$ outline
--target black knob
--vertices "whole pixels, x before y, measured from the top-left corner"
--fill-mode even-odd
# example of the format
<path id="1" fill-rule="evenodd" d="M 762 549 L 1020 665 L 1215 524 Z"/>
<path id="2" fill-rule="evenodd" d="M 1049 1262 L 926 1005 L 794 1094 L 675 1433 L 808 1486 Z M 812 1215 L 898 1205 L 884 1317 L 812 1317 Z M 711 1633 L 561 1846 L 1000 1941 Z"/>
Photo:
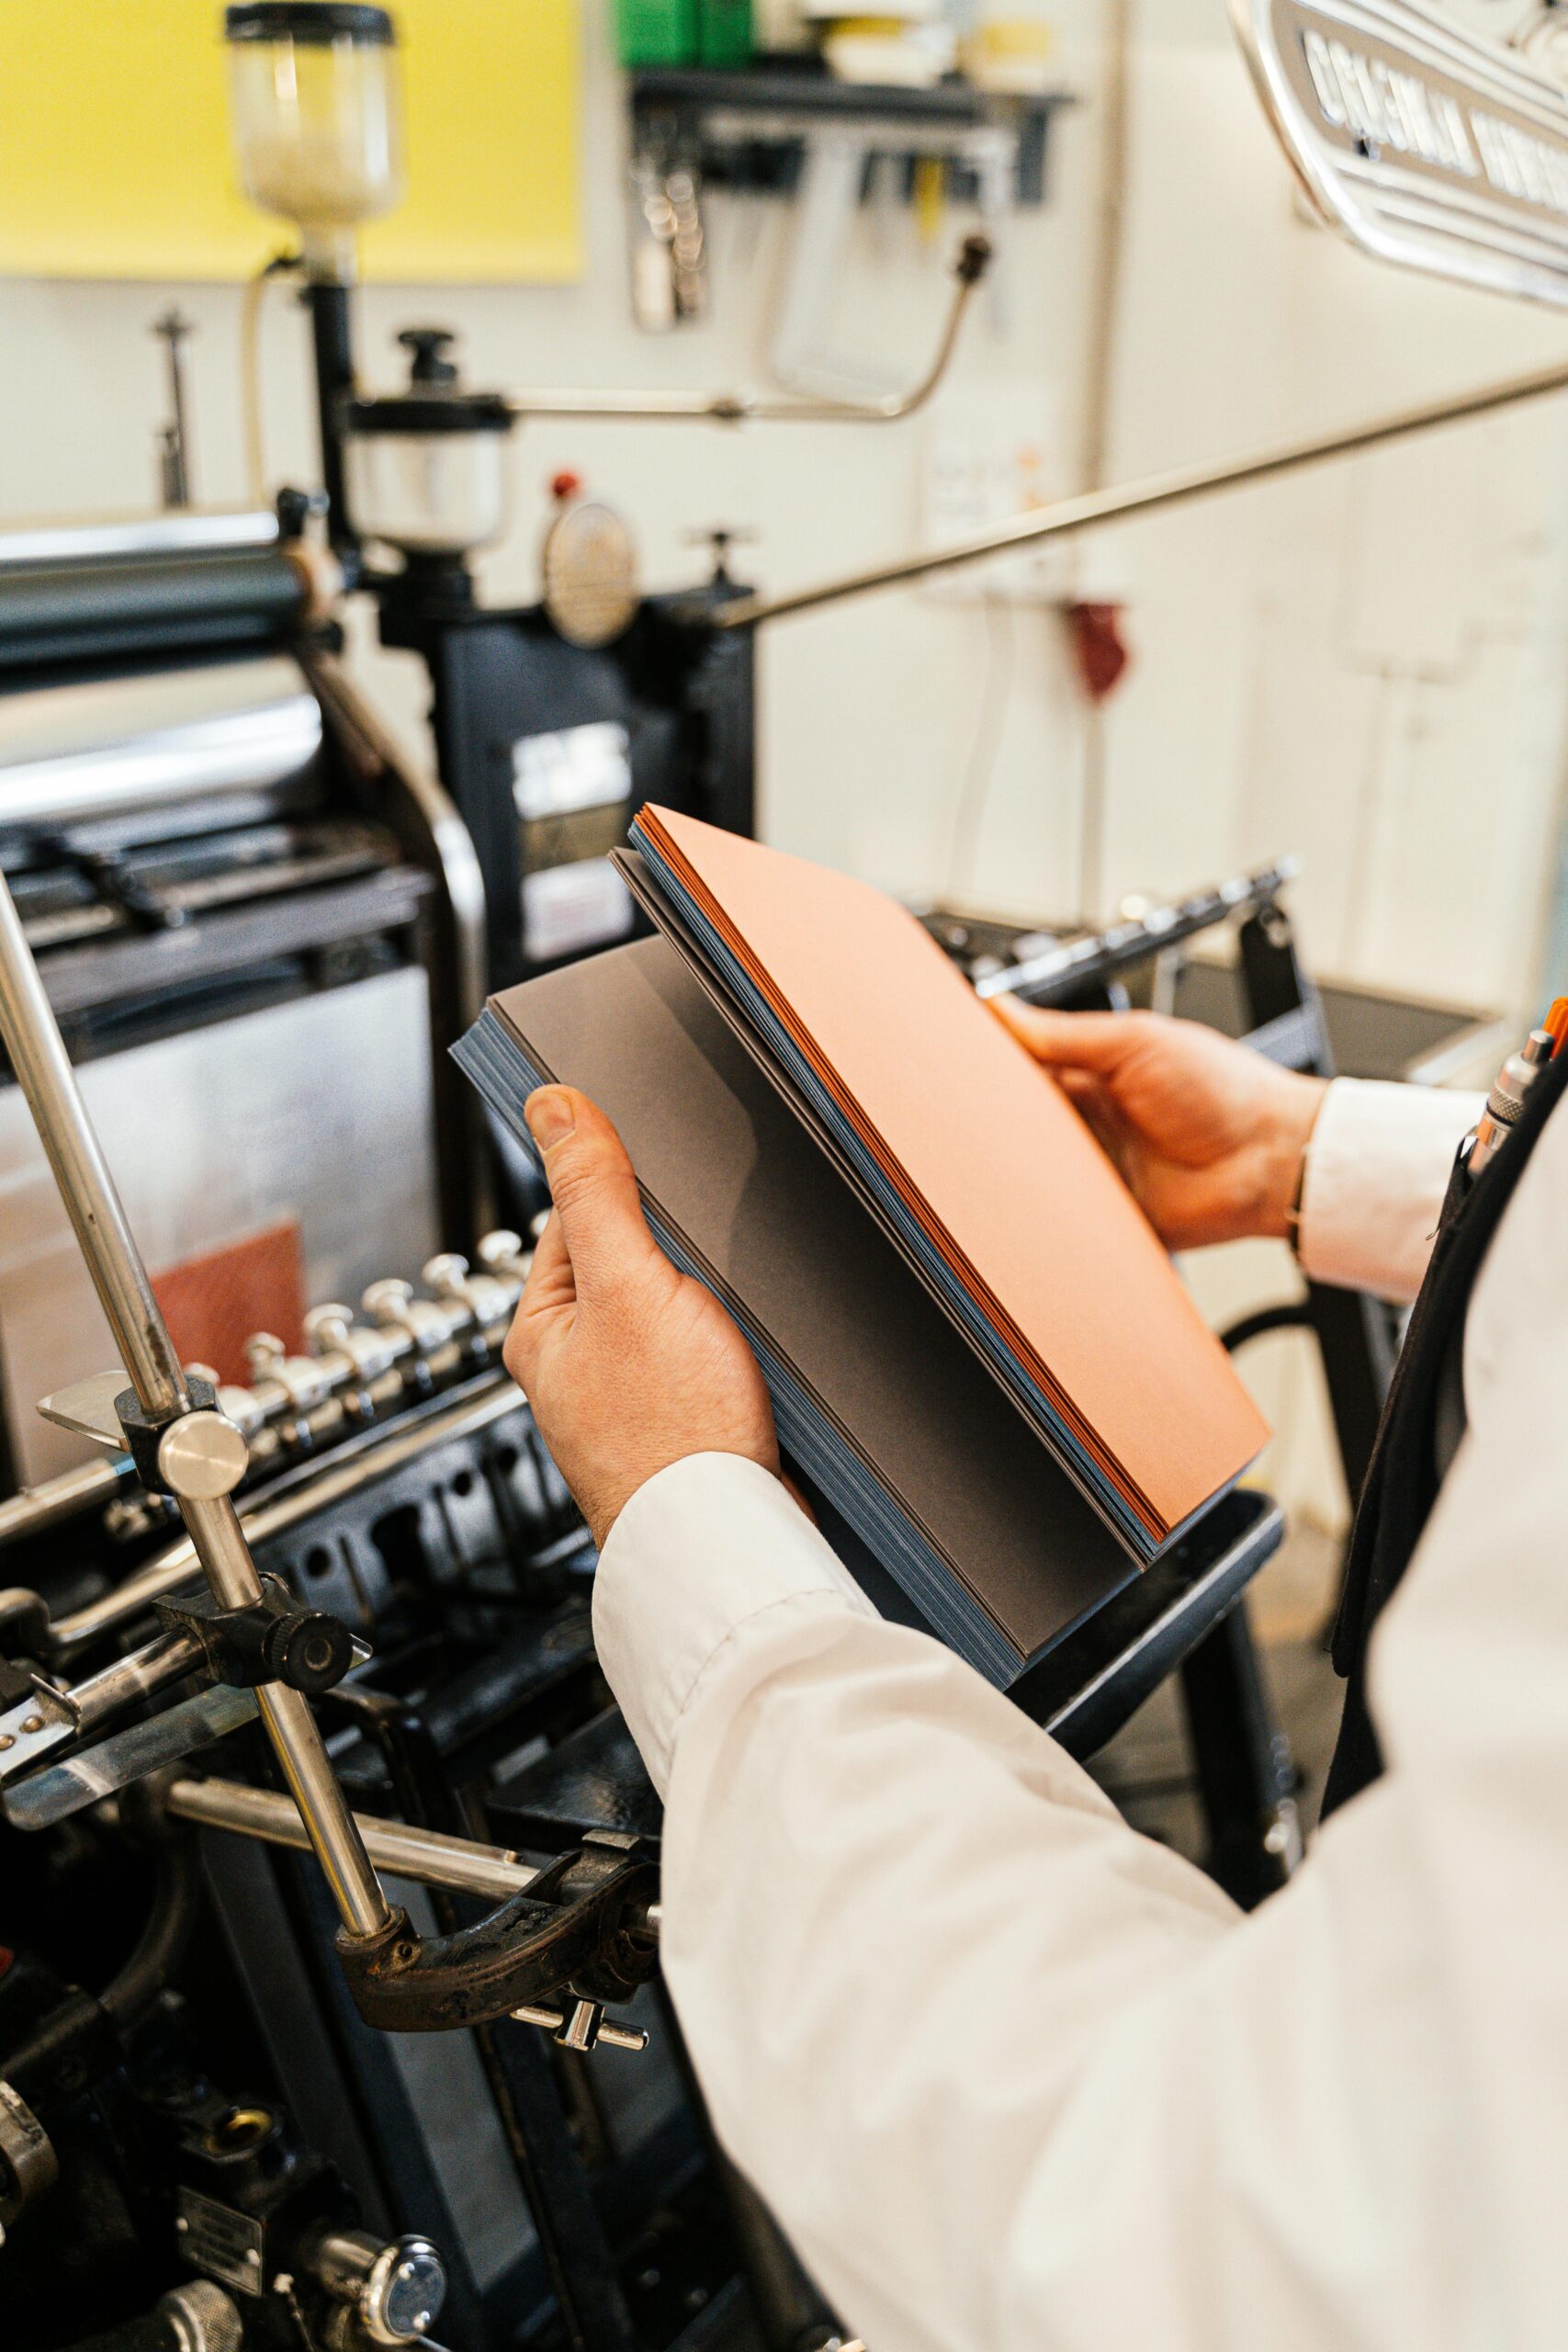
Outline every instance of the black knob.
<path id="1" fill-rule="evenodd" d="M 397 338 L 400 345 L 412 354 L 411 383 L 420 385 L 457 383 L 458 373 L 457 366 L 445 356 L 456 338 L 452 331 L 430 327 L 417 327 L 401 331 Z"/>
<path id="2" fill-rule="evenodd" d="M 325 492 L 286 486 L 278 491 L 276 503 L 281 537 L 288 542 L 303 537 L 310 519 L 326 513 L 327 508 Z"/>
<path id="3" fill-rule="evenodd" d="M 337 1685 L 353 1663 L 354 1646 L 350 1630 L 328 1611 L 302 1609 L 276 1618 L 268 1629 L 263 1644 L 265 1661 L 270 1674 L 305 1695 L 319 1694 Z"/>

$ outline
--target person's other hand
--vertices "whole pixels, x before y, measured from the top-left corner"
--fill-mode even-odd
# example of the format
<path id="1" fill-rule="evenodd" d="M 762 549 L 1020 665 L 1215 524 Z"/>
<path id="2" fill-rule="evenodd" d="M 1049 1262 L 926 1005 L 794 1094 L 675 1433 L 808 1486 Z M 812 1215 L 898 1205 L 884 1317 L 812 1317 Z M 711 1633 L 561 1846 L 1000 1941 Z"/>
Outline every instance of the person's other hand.
<path id="1" fill-rule="evenodd" d="M 1267 1058 L 1201 1024 L 1150 1013 L 1074 1013 L 1027 1006 L 1016 998 L 1000 997 L 992 1007 L 1020 1043 L 1055 1077 L 1090 1125 L 1160 1237 L 1173 1250 L 1246 1237 L 1284 1238 L 1305 1150 L 1325 1089 L 1325 1081 L 1282 1069 Z"/>
<path id="2" fill-rule="evenodd" d="M 504 1350 L 505 1363 L 529 1399 L 546 1445 L 579 1503 L 595 1542 L 602 1545 L 625 1503 L 655 1472 L 694 1453 L 733 1452 L 779 1474 L 780 1463 L 770 1400 L 755 1358 L 739 1328 L 705 1287 L 677 1272 L 659 1248 L 645 1220 L 631 1163 L 611 1122 L 584 1096 L 565 1087 L 548 1087 L 531 1096 L 525 1115 L 544 1159 L 553 1203 Z"/>

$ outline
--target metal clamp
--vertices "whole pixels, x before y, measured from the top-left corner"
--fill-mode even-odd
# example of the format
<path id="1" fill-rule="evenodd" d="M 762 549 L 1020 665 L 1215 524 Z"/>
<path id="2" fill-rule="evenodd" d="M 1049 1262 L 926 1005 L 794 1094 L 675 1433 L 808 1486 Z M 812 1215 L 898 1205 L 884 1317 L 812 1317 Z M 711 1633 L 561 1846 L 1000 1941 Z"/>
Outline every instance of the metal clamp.
<path id="1" fill-rule="evenodd" d="M 420 1938 L 400 1911 L 378 1938 L 337 1939 L 337 1949 L 357 2011 L 367 2024 L 388 2030 L 425 2031 L 479 2025 L 546 2005 L 565 1987 L 576 1999 L 597 2004 L 627 1996 L 654 1973 L 658 1940 L 647 1915 L 657 1890 L 657 1865 L 636 1840 L 599 1835 L 541 1873 L 528 1888 L 472 1926 L 446 1936 Z"/>
<path id="2" fill-rule="evenodd" d="M 4 2244 L 6 2228 L 18 2218 L 27 2205 L 54 2185 L 60 2176 L 58 2159 L 50 2138 L 35 2114 L 10 2085 L 0 2079 L 0 2245 Z"/>
<path id="3" fill-rule="evenodd" d="M 196 1376 L 186 1376 L 190 1408 L 154 1414 L 143 1407 L 129 1385 L 115 1397 L 115 1416 L 143 1487 L 150 1491 L 210 1502 L 233 1492 L 249 1467 L 249 1452 L 243 1433 L 219 1408 L 215 1385 Z"/>
<path id="4" fill-rule="evenodd" d="M 159 1600 L 153 1606 L 167 1629 L 190 1634 L 201 1645 L 215 1679 L 235 1689 L 252 1689 L 277 1681 L 310 1696 L 333 1688 L 360 1657 L 370 1655 L 341 1621 L 328 1611 L 300 1606 L 279 1577 L 270 1575 L 261 1577 L 261 1595 L 254 1602 L 226 1608 L 206 1594 L 183 1600 Z"/>

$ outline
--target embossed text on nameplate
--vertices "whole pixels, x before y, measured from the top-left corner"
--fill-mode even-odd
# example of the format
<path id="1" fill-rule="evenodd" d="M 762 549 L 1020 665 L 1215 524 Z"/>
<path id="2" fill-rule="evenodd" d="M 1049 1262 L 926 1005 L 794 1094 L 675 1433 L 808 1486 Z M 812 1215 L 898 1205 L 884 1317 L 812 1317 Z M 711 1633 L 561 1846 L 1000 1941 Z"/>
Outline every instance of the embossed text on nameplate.
<path id="1" fill-rule="evenodd" d="M 254 2295 L 264 2292 L 262 2226 L 252 2217 L 184 2187 L 178 2194 L 176 2222 L 183 2255 L 191 2267 L 242 2291 Z"/>
<path id="2" fill-rule="evenodd" d="M 1498 290 L 1568 305 L 1568 91 L 1521 51 L 1468 31 L 1406 0 L 1231 0 L 1235 28 L 1270 119 L 1316 209 L 1357 243 L 1380 256 Z"/>

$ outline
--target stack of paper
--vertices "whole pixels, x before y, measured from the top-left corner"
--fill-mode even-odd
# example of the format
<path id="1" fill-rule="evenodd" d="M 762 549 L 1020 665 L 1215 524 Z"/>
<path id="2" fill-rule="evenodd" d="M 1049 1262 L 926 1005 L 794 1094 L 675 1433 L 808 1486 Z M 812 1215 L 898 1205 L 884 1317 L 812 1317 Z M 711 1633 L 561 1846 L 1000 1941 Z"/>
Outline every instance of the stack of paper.
<path id="1" fill-rule="evenodd" d="M 773 1393 L 783 1444 L 930 1626 L 1002 1685 L 1120 1585 L 1239 1475 L 1268 1432 L 1146 1224 L 1080 1120 L 908 913 L 866 887 L 689 820 L 645 808 L 623 870 L 663 933 L 497 996 L 457 1053 L 490 1102 L 524 1142 L 523 1101 L 535 1085 L 561 1080 L 592 1095 L 620 1128 L 637 1170 L 651 1227 L 672 1260 L 713 1288 L 747 1331 Z"/>

